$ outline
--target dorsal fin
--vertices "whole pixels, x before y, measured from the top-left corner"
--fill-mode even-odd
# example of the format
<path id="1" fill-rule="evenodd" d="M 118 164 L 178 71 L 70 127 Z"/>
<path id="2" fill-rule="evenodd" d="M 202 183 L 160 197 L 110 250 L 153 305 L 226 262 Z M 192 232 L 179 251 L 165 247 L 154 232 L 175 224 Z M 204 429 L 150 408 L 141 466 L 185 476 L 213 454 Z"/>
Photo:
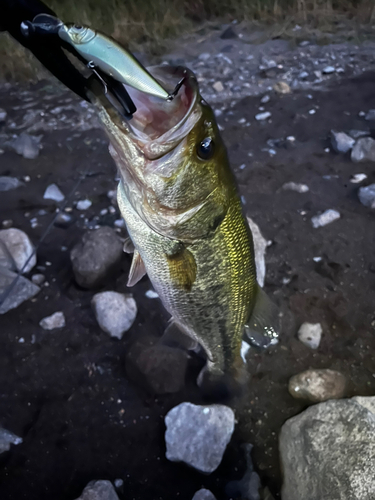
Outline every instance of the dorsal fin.
<path id="1" fill-rule="evenodd" d="M 147 272 L 143 261 L 142 258 L 139 253 L 135 248 L 134 251 L 133 258 L 129 274 L 127 285 L 129 288 L 139 282 L 146 273 Z"/>

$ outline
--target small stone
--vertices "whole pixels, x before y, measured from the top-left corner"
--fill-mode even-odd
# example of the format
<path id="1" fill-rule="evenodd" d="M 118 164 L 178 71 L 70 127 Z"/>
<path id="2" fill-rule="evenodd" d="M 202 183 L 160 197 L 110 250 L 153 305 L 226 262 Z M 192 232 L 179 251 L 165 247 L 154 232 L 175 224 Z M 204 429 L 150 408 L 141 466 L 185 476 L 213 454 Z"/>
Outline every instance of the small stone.
<path id="1" fill-rule="evenodd" d="M 5 453 L 3 452 L 9 451 L 12 444 L 15 445 L 21 444 L 23 442 L 22 438 L 19 437 L 10 431 L 0 427 L 0 454 Z"/>
<path id="2" fill-rule="evenodd" d="M 221 462 L 226 447 L 230 440 L 234 430 L 235 418 L 233 410 L 223 405 L 200 406 L 185 402 L 175 407 L 169 411 L 165 418 L 166 430 L 165 436 L 166 444 L 166 458 L 174 462 L 183 462 L 204 473 L 209 474 L 217 469 Z"/>
<path id="3" fill-rule="evenodd" d="M 309 187 L 307 185 L 293 182 L 287 182 L 289 183 L 285 183 L 282 187 L 283 190 L 290 190 L 295 191 L 299 193 L 305 193 L 309 191 Z"/>
<path id="4" fill-rule="evenodd" d="M 134 298 L 130 295 L 123 294 L 113 291 L 106 291 L 94 295 L 91 302 L 95 315 L 101 329 L 112 337 L 115 337 L 121 339 L 124 333 L 129 330 L 133 323 L 137 314 L 137 306 Z"/>
<path id="5" fill-rule="evenodd" d="M 206 489 L 202 488 L 195 493 L 192 499 L 193 500 L 216 500 L 216 498 L 212 493 L 211 491 Z"/>
<path id="6" fill-rule="evenodd" d="M 288 388 L 289 392 L 294 398 L 307 400 L 311 402 L 316 403 L 329 400 L 330 399 L 339 399 L 344 396 L 346 384 L 346 377 L 340 372 L 328 369 L 309 369 L 290 378 Z"/>
<path id="7" fill-rule="evenodd" d="M 65 197 L 64 195 L 61 191 L 56 184 L 52 184 L 47 187 L 43 196 L 44 199 L 48 199 L 53 200 L 57 202 L 63 201 Z"/>
<path id="8" fill-rule="evenodd" d="M 224 91 L 224 87 L 221 81 L 216 81 L 218 82 L 215 82 L 212 86 L 216 92 L 220 92 Z"/>
<path id="9" fill-rule="evenodd" d="M 24 184 L 24 183 L 20 181 L 16 178 L 14 177 L 4 176 L 0 176 L 0 192 L 12 190 L 25 185 Z"/>
<path id="10" fill-rule="evenodd" d="M 114 221 L 114 226 L 120 228 L 125 228 L 126 226 L 124 219 L 118 219 Z"/>
<path id="11" fill-rule="evenodd" d="M 352 149 L 353 145 L 355 144 L 355 140 L 344 132 L 337 132 L 333 130 L 331 130 L 331 144 L 334 150 L 338 153 L 345 153 Z"/>
<path id="12" fill-rule="evenodd" d="M 313 324 L 306 322 L 301 325 L 298 331 L 298 339 L 306 346 L 312 349 L 317 349 L 320 344 L 322 333 L 322 328 L 320 323 Z"/>
<path id="13" fill-rule="evenodd" d="M 83 235 L 82 239 L 72 250 L 70 254 L 75 278 L 78 284 L 84 288 L 93 288 L 100 285 L 110 274 L 116 270 L 121 261 L 123 244 L 113 229 L 106 226 L 104 226 L 96 230 L 87 232 Z"/>
<path id="14" fill-rule="evenodd" d="M 90 481 L 83 491 L 80 497 L 75 500 L 120 500 L 111 482 L 107 480 Z"/>
<path id="15" fill-rule="evenodd" d="M 9 219 L 7 219 L 2 221 L 2 227 L 5 229 L 9 229 L 13 224 L 13 220 Z"/>
<path id="16" fill-rule="evenodd" d="M 26 159 L 34 159 L 38 157 L 40 148 L 40 137 L 35 137 L 23 132 L 15 139 L 6 143 L 7 146 L 18 154 L 22 156 Z"/>
<path id="17" fill-rule="evenodd" d="M 276 83 L 275 83 L 273 87 L 273 88 L 276 93 L 283 94 L 288 94 L 291 92 L 291 88 L 290 87 L 286 82 L 280 81 Z"/>
<path id="18" fill-rule="evenodd" d="M 114 481 L 114 485 L 116 489 L 122 488 L 123 484 L 124 486 L 124 482 L 123 480 L 119 478 L 120 479 L 115 479 Z"/>
<path id="19" fill-rule="evenodd" d="M 6 121 L 7 116 L 7 112 L 2 108 L 0 108 L 0 123 L 2 123 Z"/>
<path id="20" fill-rule="evenodd" d="M 259 113 L 255 115 L 255 119 L 258 121 L 262 121 L 267 119 L 271 117 L 271 113 L 267 111 L 265 112 Z"/>
<path id="21" fill-rule="evenodd" d="M 54 221 L 54 226 L 59 227 L 64 229 L 69 227 L 70 226 L 74 223 L 75 219 L 72 215 L 68 214 L 69 213 L 60 212 L 56 217 Z"/>
<path id="22" fill-rule="evenodd" d="M 221 39 L 233 39 L 238 37 L 238 36 L 235 31 L 234 31 L 232 27 L 228 27 L 228 28 L 224 30 L 220 36 Z"/>
<path id="23" fill-rule="evenodd" d="M 86 199 L 84 200 L 79 200 L 76 205 L 76 208 L 79 210 L 86 210 L 91 207 L 92 203 L 90 200 Z"/>
<path id="24" fill-rule="evenodd" d="M 309 75 L 309 73 L 305 71 L 303 71 L 299 74 L 299 78 L 302 79 L 306 79 Z"/>
<path id="25" fill-rule="evenodd" d="M 212 57 L 210 53 L 205 52 L 205 53 L 200 54 L 198 58 L 199 60 L 204 61 L 208 61 Z"/>
<path id="26" fill-rule="evenodd" d="M 358 192 L 358 196 L 361 203 L 365 206 L 371 208 L 375 209 L 375 184 L 372 184 L 367 186 L 359 188 Z"/>
<path id="27" fill-rule="evenodd" d="M 314 228 L 317 228 L 322 227 L 333 222 L 341 217 L 339 212 L 335 210 L 331 209 L 329 209 L 317 216 L 312 217 L 311 221 Z"/>
<path id="28" fill-rule="evenodd" d="M 371 161 L 375 161 L 375 140 L 370 137 L 365 137 L 357 140 L 352 150 L 351 156 L 351 160 L 354 162 Z"/>
<path id="29" fill-rule="evenodd" d="M 327 66 L 322 70 L 323 74 L 331 74 L 335 72 L 335 67 L 331 66 Z"/>
<path id="30" fill-rule="evenodd" d="M 305 41 L 301 41 L 299 45 L 300 47 L 304 47 L 310 45 L 310 41 L 306 40 Z"/>
<path id="31" fill-rule="evenodd" d="M 311 115 L 313 115 L 317 112 L 316 111 L 315 109 L 311 109 L 307 112 Z"/>
<path id="32" fill-rule="evenodd" d="M 270 242 L 264 238 L 261 232 L 259 227 L 254 220 L 247 216 L 247 220 L 253 237 L 254 249 L 254 256 L 256 268 L 257 281 L 260 287 L 263 287 L 264 285 L 266 270 L 265 258 L 266 248 L 269 246 Z"/>
<path id="33" fill-rule="evenodd" d="M 367 180 L 367 175 L 363 173 L 359 173 L 351 176 L 350 181 L 350 182 L 355 184 L 364 181 L 366 178 Z"/>
<path id="34" fill-rule="evenodd" d="M 159 298 L 159 297 L 158 293 L 153 290 L 148 290 L 147 292 L 146 290 L 145 296 L 150 299 L 154 299 Z"/>
<path id="35" fill-rule="evenodd" d="M 353 129 L 348 132 L 349 136 L 353 138 L 353 139 L 357 139 L 370 136 L 370 131 L 366 130 L 357 130 Z"/>
<path id="36" fill-rule="evenodd" d="M 263 96 L 260 102 L 263 104 L 265 104 L 269 102 L 270 100 L 270 96 L 267 94 Z"/>
<path id="37" fill-rule="evenodd" d="M 318 70 L 316 70 L 315 69 L 314 74 L 316 77 L 316 78 L 320 80 L 322 77 L 322 71 Z"/>
<path id="38" fill-rule="evenodd" d="M 0 305 L 0 314 L 4 314 L 10 310 L 15 308 L 25 301 L 35 296 L 40 290 L 40 288 L 24 277 L 6 268 L 0 267 L 0 295 L 3 301 Z"/>
<path id="39" fill-rule="evenodd" d="M 42 319 L 39 323 L 39 324 L 43 329 L 47 330 L 51 330 L 65 327 L 66 323 L 65 322 L 65 317 L 63 312 L 59 311 L 51 315 Z"/>
<path id="40" fill-rule="evenodd" d="M 42 285 L 45 281 L 45 276 L 42 274 L 38 273 L 33 275 L 32 274 L 31 280 L 33 283 L 39 286 Z"/>
<path id="41" fill-rule="evenodd" d="M 15 264 L 18 271 L 24 273 L 29 272 L 36 264 L 35 248 L 27 234 L 20 230 L 15 228 L 10 228 L 8 229 L 0 230 L 0 239 L 5 245 Z"/>
<path id="42" fill-rule="evenodd" d="M 372 109 L 368 111 L 365 116 L 365 120 L 370 121 L 375 121 L 375 109 Z"/>

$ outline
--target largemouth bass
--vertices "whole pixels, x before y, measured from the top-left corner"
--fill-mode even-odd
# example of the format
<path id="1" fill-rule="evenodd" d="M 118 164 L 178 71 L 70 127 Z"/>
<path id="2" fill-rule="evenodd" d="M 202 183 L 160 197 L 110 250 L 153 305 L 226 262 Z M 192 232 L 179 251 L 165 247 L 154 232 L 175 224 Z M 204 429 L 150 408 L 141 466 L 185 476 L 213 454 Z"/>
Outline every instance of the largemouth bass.
<path id="1" fill-rule="evenodd" d="M 133 285 L 147 273 L 164 306 L 172 316 L 170 328 L 176 328 L 202 346 L 207 356 L 206 370 L 200 378 L 202 382 L 218 381 L 228 377 L 238 380 L 242 377 L 241 343 L 244 335 L 258 343 L 261 337 L 268 345 L 276 336 L 277 310 L 257 284 L 252 236 L 243 213 L 235 182 L 213 112 L 200 95 L 194 74 L 186 69 L 162 66 L 149 68 L 153 75 L 166 88 L 173 88 L 176 81 L 184 80 L 180 91 L 172 102 L 163 102 L 131 89 L 130 94 L 138 109 L 130 122 L 123 121 L 114 108 L 98 95 L 90 96 L 110 141 L 110 152 L 119 170 L 121 179 L 118 190 L 118 204 L 125 221 L 134 251 L 128 286 Z"/>

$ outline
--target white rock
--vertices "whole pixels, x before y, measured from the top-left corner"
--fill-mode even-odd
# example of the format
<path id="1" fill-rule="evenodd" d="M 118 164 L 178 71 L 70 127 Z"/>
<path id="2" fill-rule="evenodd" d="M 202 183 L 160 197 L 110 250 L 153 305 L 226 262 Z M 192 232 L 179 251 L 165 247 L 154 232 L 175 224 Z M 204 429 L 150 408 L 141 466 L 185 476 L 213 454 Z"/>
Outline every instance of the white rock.
<path id="1" fill-rule="evenodd" d="M 31 280 L 34 284 L 38 285 L 42 285 L 45 281 L 45 276 L 42 274 L 37 273 L 37 274 L 32 275 Z"/>
<path id="2" fill-rule="evenodd" d="M 41 137 L 32 136 L 28 134 L 23 132 L 15 139 L 6 143 L 7 146 L 18 154 L 23 156 L 26 159 L 34 159 L 38 157 L 40 148 L 40 141 Z"/>
<path id="3" fill-rule="evenodd" d="M 353 174 L 355 175 L 351 176 L 350 181 L 352 183 L 359 183 L 363 181 L 367 178 L 367 175 L 363 173 L 359 173 L 357 174 Z"/>
<path id="4" fill-rule="evenodd" d="M 375 184 L 371 184 L 371 185 L 359 188 L 358 193 L 359 198 L 361 203 L 365 206 L 371 208 L 375 208 Z"/>
<path id="5" fill-rule="evenodd" d="M 113 337 L 121 339 L 124 333 L 130 329 L 135 319 L 137 312 L 137 306 L 135 301 L 131 295 L 127 295 L 112 291 L 107 291 L 95 294 L 91 302 L 97 320 L 101 329 Z"/>
<path id="6" fill-rule="evenodd" d="M 153 290 L 147 290 L 145 294 L 146 297 L 150 299 L 160 298 L 159 297 L 159 295 Z"/>
<path id="7" fill-rule="evenodd" d="M 265 258 L 266 249 L 270 242 L 264 238 L 262 234 L 258 225 L 250 217 L 246 217 L 251 230 L 253 236 L 254 248 L 254 255 L 255 263 L 256 267 L 257 279 L 259 286 L 263 287 L 264 285 L 266 271 Z"/>
<path id="8" fill-rule="evenodd" d="M 358 139 L 352 149 L 351 156 L 351 160 L 354 162 L 371 161 L 375 161 L 375 140 L 370 137 L 365 137 Z"/>
<path id="9" fill-rule="evenodd" d="M 284 480 L 281 495 L 283 500 L 371 500 L 375 498 L 375 483 L 374 479 L 375 463 L 375 397 L 355 397 L 350 399 L 332 400 L 312 406 L 300 414 L 288 420 L 282 427 L 279 439 L 279 447 Z"/>
<path id="10" fill-rule="evenodd" d="M 309 191 L 309 187 L 307 185 L 299 183 L 291 182 L 287 182 L 289 183 L 285 183 L 282 187 L 283 190 L 290 190 L 295 191 L 299 193 L 305 193 Z"/>
<path id="11" fill-rule="evenodd" d="M 372 110 L 369 110 L 365 116 L 365 120 L 370 121 L 375 121 L 375 109 L 370 109 Z"/>
<path id="12" fill-rule="evenodd" d="M 36 264 L 36 256 L 34 252 L 35 249 L 26 233 L 16 228 L 10 228 L 8 229 L 0 230 L 0 238 L 7 248 L 15 263 L 16 267 L 19 272 L 26 273 L 30 271 Z"/>
<path id="13" fill-rule="evenodd" d="M 166 430 L 165 436 L 166 444 L 166 459 L 176 462 L 183 462 L 206 474 L 213 472 L 220 464 L 226 447 L 230 440 L 234 430 L 235 418 L 233 410 L 223 405 L 215 405 L 201 406 L 185 402 L 175 407 L 169 411 L 165 418 Z"/>
<path id="14" fill-rule="evenodd" d="M 47 330 L 51 330 L 65 327 L 66 324 L 65 319 L 64 313 L 60 311 L 58 311 L 51 315 L 42 319 L 39 323 L 39 324 L 43 329 Z"/>
<path id="15" fill-rule="evenodd" d="M 322 332 L 323 331 L 320 323 L 313 324 L 306 322 L 301 325 L 298 331 L 298 338 L 303 344 L 312 349 L 317 349 L 319 346 L 321 340 Z"/>
<path id="16" fill-rule="evenodd" d="M 56 184 L 52 184 L 47 187 L 43 196 L 44 199 L 50 199 L 59 202 L 63 200 L 64 200 L 65 196 L 64 195 L 61 191 Z"/>
<path id="17" fill-rule="evenodd" d="M 76 208 L 79 210 L 86 210 L 91 207 L 92 203 L 90 200 L 86 199 L 84 200 L 79 200 L 77 203 Z"/>
<path id="18" fill-rule="evenodd" d="M 24 183 L 20 181 L 16 178 L 14 177 L 4 176 L 0 176 L 0 192 L 12 190 L 24 185 Z"/>
<path id="19" fill-rule="evenodd" d="M 327 66 L 322 70 L 323 74 L 331 74 L 335 72 L 335 68 L 332 66 Z"/>
<path id="20" fill-rule="evenodd" d="M 215 82 L 212 86 L 216 92 L 220 92 L 224 91 L 224 87 L 221 81 L 216 81 L 218 82 Z"/>
<path id="21" fill-rule="evenodd" d="M 9 450 L 12 444 L 15 445 L 21 444 L 23 440 L 12 432 L 0 427 L 0 454 L 5 452 Z"/>
<path id="22" fill-rule="evenodd" d="M 271 117 L 271 113 L 267 111 L 265 112 L 259 113 L 255 115 L 255 119 L 258 121 L 262 121 L 267 119 Z"/>
<path id="23" fill-rule="evenodd" d="M 262 97 L 260 102 L 263 104 L 265 104 L 269 102 L 270 100 L 270 96 L 267 94 Z"/>
<path id="24" fill-rule="evenodd" d="M 212 58 L 210 57 L 212 57 L 210 53 L 204 52 L 199 55 L 198 59 L 202 61 L 206 61 L 210 59 Z"/>
<path id="25" fill-rule="evenodd" d="M 6 120 L 7 116 L 7 112 L 2 108 L 0 108 L 0 122 L 4 122 Z"/>
<path id="26" fill-rule="evenodd" d="M 317 228 L 322 227 L 340 218 L 340 214 L 337 210 L 329 209 L 317 216 L 312 217 L 311 221 L 314 228 Z"/>
<path id="27" fill-rule="evenodd" d="M 80 497 L 75 500 L 120 500 L 111 482 L 107 480 L 90 481 L 83 491 Z"/>
<path id="28" fill-rule="evenodd" d="M 15 308 L 25 301 L 35 296 L 40 290 L 40 288 L 27 279 L 8 269 L 0 267 L 0 295 L 3 301 L 0 305 L 0 314 L 3 314 L 10 310 Z"/>
<path id="29" fill-rule="evenodd" d="M 334 150 L 338 153 L 344 153 L 348 152 L 352 148 L 355 143 L 355 140 L 344 132 L 337 132 L 333 130 L 331 130 L 331 144 Z"/>
<path id="30" fill-rule="evenodd" d="M 193 500 L 216 500 L 216 498 L 212 493 L 211 491 L 206 489 L 202 488 L 195 493 L 192 499 Z"/>
<path id="31" fill-rule="evenodd" d="M 332 399 L 339 399 L 344 396 L 346 384 L 346 379 L 344 375 L 338 371 L 327 369 L 310 369 L 293 376 L 289 381 L 288 388 L 289 392 L 294 398 L 307 400 L 314 403 L 325 401 Z"/>

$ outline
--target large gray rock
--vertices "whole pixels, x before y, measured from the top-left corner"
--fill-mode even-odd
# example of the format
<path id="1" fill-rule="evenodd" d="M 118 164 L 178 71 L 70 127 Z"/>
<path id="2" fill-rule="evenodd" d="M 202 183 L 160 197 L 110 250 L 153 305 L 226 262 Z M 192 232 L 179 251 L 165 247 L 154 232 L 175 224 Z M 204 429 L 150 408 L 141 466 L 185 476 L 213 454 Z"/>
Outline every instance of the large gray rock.
<path id="1" fill-rule="evenodd" d="M 3 314 L 10 310 L 15 308 L 25 301 L 35 296 L 40 290 L 40 288 L 24 277 L 18 275 L 8 269 L 0 267 L 0 314 Z"/>
<path id="2" fill-rule="evenodd" d="M 200 406 L 185 402 L 169 411 L 165 418 L 166 430 L 165 436 L 166 444 L 166 458 L 175 462 L 183 462 L 206 474 L 213 472 L 220 464 L 226 447 L 230 440 L 234 430 L 235 419 L 233 410 L 223 405 Z"/>
<path id="3" fill-rule="evenodd" d="M 338 153 L 344 153 L 348 152 L 352 148 L 355 143 L 355 140 L 344 132 L 339 132 L 332 130 L 331 131 L 331 144 L 333 149 Z"/>
<path id="4" fill-rule="evenodd" d="M 312 406 L 300 414 L 288 420 L 282 427 L 279 439 L 279 445 L 284 481 L 282 489 L 282 500 L 373 500 L 375 496 L 375 397 L 355 397 L 347 400 L 332 400 Z"/>
<path id="5" fill-rule="evenodd" d="M 137 305 L 131 294 L 123 294 L 113 291 L 106 291 L 94 295 L 91 303 L 97 320 L 101 329 L 112 337 L 115 337 L 121 339 L 124 333 L 130 329 L 135 319 L 137 312 Z"/>
<path id="6" fill-rule="evenodd" d="M 107 480 L 90 481 L 83 491 L 80 497 L 75 500 L 120 500 L 111 482 Z"/>
<path id="7" fill-rule="evenodd" d="M 294 398 L 307 400 L 315 403 L 329 400 L 330 399 L 338 399 L 344 396 L 346 385 L 346 379 L 344 375 L 338 371 L 327 369 L 310 369 L 293 376 L 289 381 L 288 389 L 290 393 Z"/>
<path id="8" fill-rule="evenodd" d="M 365 206 L 371 208 L 375 208 L 375 184 L 372 184 L 367 186 L 359 188 L 358 192 L 358 196 L 360 200 L 361 203 Z"/>
<path id="9" fill-rule="evenodd" d="M 12 444 L 15 445 L 21 444 L 23 440 L 19 437 L 10 431 L 7 430 L 3 428 L 0 428 L 0 454 L 5 452 L 9 450 Z"/>
<path id="10" fill-rule="evenodd" d="M 370 137 L 365 137 L 357 140 L 357 141 L 352 149 L 351 156 L 351 160 L 354 162 L 371 161 L 375 161 L 375 140 Z"/>
<path id="11" fill-rule="evenodd" d="M 110 273 L 114 271 L 121 261 L 122 253 L 122 243 L 114 230 L 110 227 L 104 226 L 94 231 L 88 232 L 83 235 L 82 239 L 72 250 L 70 255 L 74 273 L 77 283 L 84 288 L 93 288 L 103 283 Z"/>
<path id="12" fill-rule="evenodd" d="M 5 245 L 14 262 L 16 267 L 19 272 L 26 273 L 30 271 L 36 264 L 36 256 L 34 252 L 34 246 L 26 233 L 16 228 L 10 228 L 8 229 L 0 230 L 0 239 Z"/>

